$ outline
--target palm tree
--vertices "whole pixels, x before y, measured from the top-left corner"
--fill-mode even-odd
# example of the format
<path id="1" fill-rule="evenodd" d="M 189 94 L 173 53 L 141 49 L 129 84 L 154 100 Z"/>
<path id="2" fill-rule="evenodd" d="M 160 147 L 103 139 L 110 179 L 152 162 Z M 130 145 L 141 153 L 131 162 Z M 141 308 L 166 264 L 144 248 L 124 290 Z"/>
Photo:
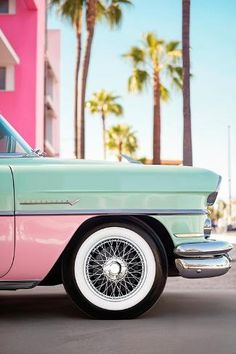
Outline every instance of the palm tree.
<path id="1" fill-rule="evenodd" d="M 144 40 L 142 46 L 134 46 L 123 56 L 130 60 L 133 66 L 132 73 L 128 80 L 128 90 L 131 92 L 141 92 L 148 83 L 152 82 L 153 96 L 153 164 L 160 164 L 161 148 L 160 144 L 161 138 L 161 100 L 166 101 L 169 99 L 169 92 L 163 83 L 163 77 L 168 77 L 173 85 L 179 88 L 182 88 L 182 68 L 180 64 L 182 53 L 179 47 L 179 41 L 172 41 L 167 43 L 163 40 L 159 38 L 153 33 L 149 32 L 144 35 Z"/>
<path id="2" fill-rule="evenodd" d="M 82 70 L 79 94 L 81 95 L 79 100 L 80 104 L 79 118 L 80 124 L 80 139 L 77 150 L 81 151 L 80 152 L 80 157 L 84 159 L 85 151 L 85 102 L 87 82 L 90 61 L 91 55 L 92 42 L 93 42 L 95 26 L 97 21 L 101 21 L 105 20 L 109 24 L 111 28 L 118 26 L 122 20 L 122 6 L 131 4 L 131 0 L 86 0 L 86 28 L 87 34 L 86 41 L 84 58 L 83 59 Z"/>
<path id="3" fill-rule="evenodd" d="M 190 94 L 190 55 L 189 51 L 190 43 L 189 45 L 190 29 L 190 0 L 182 0 L 182 34 L 183 56 L 183 110 L 184 122 L 183 127 L 184 125 L 183 134 L 183 164 L 185 165 L 192 166 L 192 142 L 191 121 L 191 117 Z"/>
<path id="4" fill-rule="evenodd" d="M 127 153 L 130 155 L 134 154 L 138 147 L 138 143 L 135 134 L 130 127 L 126 125 L 122 125 L 118 124 L 118 125 L 111 127 L 107 132 L 107 147 L 111 150 L 117 151 L 117 156 L 119 161 L 123 160 L 122 159 L 122 153 Z"/>
<path id="5" fill-rule="evenodd" d="M 76 34 L 77 46 L 76 58 L 75 73 L 75 79 L 74 102 L 74 126 L 75 136 L 74 149 L 75 155 L 77 158 L 79 154 L 78 149 L 78 141 L 80 128 L 78 122 L 78 81 L 80 68 L 81 56 L 81 51 L 82 29 L 82 25 L 83 5 L 86 0 L 49 0 L 49 4 L 56 6 L 59 14 L 64 18 L 68 19 L 71 23 L 74 29 Z"/>
<path id="6" fill-rule="evenodd" d="M 106 158 L 106 121 L 107 117 L 111 114 L 113 114 L 116 116 L 121 116 L 123 113 L 123 107 L 118 103 L 117 102 L 118 96 L 113 95 L 113 93 L 103 90 L 99 90 L 101 91 L 96 92 L 93 94 L 91 99 L 87 103 L 86 101 L 86 106 L 90 111 L 93 114 L 98 114 L 100 115 L 102 120 L 103 136 L 104 160 Z"/>

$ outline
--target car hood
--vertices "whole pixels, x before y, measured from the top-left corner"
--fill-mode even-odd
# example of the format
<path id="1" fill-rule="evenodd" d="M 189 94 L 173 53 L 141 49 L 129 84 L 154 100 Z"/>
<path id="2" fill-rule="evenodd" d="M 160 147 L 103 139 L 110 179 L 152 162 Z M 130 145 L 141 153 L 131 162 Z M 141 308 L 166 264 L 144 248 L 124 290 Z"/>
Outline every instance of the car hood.
<path id="1" fill-rule="evenodd" d="M 145 209 L 160 208 L 205 208 L 207 196 L 218 189 L 219 175 L 209 170 L 198 168 L 178 166 L 163 166 L 110 162 L 69 160 L 44 158 L 35 158 L 33 159 L 25 159 L 21 162 L 11 160 L 9 164 L 13 172 L 16 197 L 16 210 L 49 209 L 61 209 L 67 208 L 71 210 L 124 209 L 130 208 L 134 209 L 141 208 Z"/>
<path id="2" fill-rule="evenodd" d="M 183 166 L 146 165 L 134 163 L 103 161 L 49 158 L 20 158 L 8 160 L 7 164 L 10 165 L 15 175 L 23 179 L 27 176 L 32 182 L 46 178 L 44 184 L 46 189 L 50 188 L 51 184 L 49 178 L 54 180 L 54 186 L 60 188 L 73 188 L 77 190 L 112 191 L 145 191 L 150 192 L 154 191 L 167 192 L 171 191 L 212 192 L 218 190 L 220 179 L 219 175 L 207 169 Z"/>

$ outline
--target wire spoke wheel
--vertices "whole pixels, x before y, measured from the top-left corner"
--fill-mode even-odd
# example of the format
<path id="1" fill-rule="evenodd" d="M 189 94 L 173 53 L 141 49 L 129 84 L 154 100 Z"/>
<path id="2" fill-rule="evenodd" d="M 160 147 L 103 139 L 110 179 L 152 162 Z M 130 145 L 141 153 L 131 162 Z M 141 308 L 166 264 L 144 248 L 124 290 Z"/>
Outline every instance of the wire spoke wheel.
<path id="1" fill-rule="evenodd" d="M 78 307 L 84 312 L 93 317 L 105 319 L 106 318 L 114 319 L 131 318 L 138 316 L 150 308 L 157 300 L 161 294 L 165 285 L 167 274 L 167 263 L 165 251 L 161 243 L 158 239 L 154 242 L 152 236 L 143 228 L 127 222 L 123 223 L 122 222 L 104 224 L 93 228 L 78 238 L 78 243 L 73 246 L 66 254 L 63 260 L 63 282 L 66 290 Z"/>
<path id="2" fill-rule="evenodd" d="M 109 239 L 101 242 L 90 251 L 86 261 L 86 277 L 91 287 L 98 295 L 113 301 L 119 300 L 132 295 L 141 286 L 145 271 L 145 260 L 140 250 L 132 243 L 119 238 L 115 238 L 113 239 Z"/>

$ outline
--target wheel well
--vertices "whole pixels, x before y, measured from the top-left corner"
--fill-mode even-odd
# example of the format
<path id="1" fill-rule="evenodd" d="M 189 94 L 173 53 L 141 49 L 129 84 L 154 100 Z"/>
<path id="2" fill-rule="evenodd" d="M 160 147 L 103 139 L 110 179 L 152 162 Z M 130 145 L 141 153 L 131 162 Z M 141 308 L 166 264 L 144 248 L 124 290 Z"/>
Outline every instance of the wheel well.
<path id="1" fill-rule="evenodd" d="M 144 216 L 138 216 L 138 219 L 144 223 L 144 224 L 149 226 L 153 231 L 160 239 L 165 249 L 167 255 L 168 263 L 168 275 L 170 276 L 174 276 L 179 274 L 175 265 L 175 256 L 173 251 L 174 249 L 174 244 L 171 237 L 169 233 L 165 227 L 161 222 L 154 218 L 150 216 L 142 215 Z"/>
<path id="2" fill-rule="evenodd" d="M 93 227 L 101 225 L 105 223 L 118 221 L 121 222 L 131 222 L 144 228 L 150 231 L 153 236 L 158 235 L 165 249 L 168 261 L 168 272 L 169 276 L 178 275 L 174 260 L 175 259 L 173 251 L 174 247 L 173 242 L 169 233 L 162 223 L 150 216 L 143 215 L 133 216 L 122 215 L 116 216 L 106 216 L 97 216 L 89 219 L 82 224 L 76 231 L 65 249 L 53 267 L 48 274 L 39 285 L 56 285 L 62 283 L 61 270 L 61 264 L 63 256 L 68 251 L 73 247 L 76 242 L 79 235 L 83 234 Z"/>

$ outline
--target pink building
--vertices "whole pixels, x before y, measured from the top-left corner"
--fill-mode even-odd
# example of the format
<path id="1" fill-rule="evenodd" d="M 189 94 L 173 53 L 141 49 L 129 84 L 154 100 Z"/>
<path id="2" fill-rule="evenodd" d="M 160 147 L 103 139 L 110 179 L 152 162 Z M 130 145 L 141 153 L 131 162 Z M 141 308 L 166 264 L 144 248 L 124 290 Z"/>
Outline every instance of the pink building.
<path id="1" fill-rule="evenodd" d="M 46 15 L 46 0 L 0 0 L 0 111 L 20 133 L 32 147 L 36 147 L 46 151 L 49 155 L 54 156 L 59 154 L 59 93 L 60 37 L 58 31 L 45 31 Z M 46 40 L 46 33 L 48 33 L 48 40 Z"/>
<path id="2" fill-rule="evenodd" d="M 47 30 L 47 48 L 46 52 L 45 73 L 46 77 L 45 98 L 45 123 L 44 150 L 48 155 L 53 156 L 57 156 L 60 149 L 59 138 L 59 122 L 60 100 L 59 102 L 60 94 L 59 78 L 60 76 L 60 30 Z"/>

